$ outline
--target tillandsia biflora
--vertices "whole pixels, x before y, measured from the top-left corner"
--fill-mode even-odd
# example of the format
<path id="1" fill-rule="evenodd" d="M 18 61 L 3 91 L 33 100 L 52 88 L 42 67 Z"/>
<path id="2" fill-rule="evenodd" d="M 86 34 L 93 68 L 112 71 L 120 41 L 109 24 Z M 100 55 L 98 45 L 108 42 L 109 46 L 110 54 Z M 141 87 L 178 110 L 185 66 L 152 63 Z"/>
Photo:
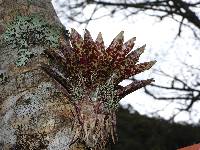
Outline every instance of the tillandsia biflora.
<path id="1" fill-rule="evenodd" d="M 116 139 L 116 112 L 121 98 L 132 92 L 149 84 L 154 81 L 153 79 L 141 80 L 140 81 L 136 80 L 124 87 L 120 86 L 119 83 L 123 80 L 133 76 L 151 68 L 155 63 L 155 61 L 146 62 L 138 64 L 137 63 L 141 54 L 144 52 L 145 46 L 143 46 L 133 51 L 131 51 L 134 45 L 136 38 L 133 38 L 124 43 L 123 31 L 118 34 L 107 48 L 105 48 L 101 32 L 99 34 L 94 42 L 89 31 L 85 30 L 83 39 L 80 34 L 73 28 L 70 33 L 60 38 L 60 46 L 59 50 L 57 49 L 46 50 L 45 52 L 49 59 L 48 64 L 42 64 L 42 67 L 49 76 L 53 78 L 56 83 L 59 84 L 62 91 L 68 97 L 74 108 L 73 110 L 74 120 L 73 128 L 74 137 L 71 143 L 72 143 L 78 140 L 85 143 L 88 148 L 95 149 L 103 149 L 106 145 L 108 140 L 112 139 L 114 143 Z"/>

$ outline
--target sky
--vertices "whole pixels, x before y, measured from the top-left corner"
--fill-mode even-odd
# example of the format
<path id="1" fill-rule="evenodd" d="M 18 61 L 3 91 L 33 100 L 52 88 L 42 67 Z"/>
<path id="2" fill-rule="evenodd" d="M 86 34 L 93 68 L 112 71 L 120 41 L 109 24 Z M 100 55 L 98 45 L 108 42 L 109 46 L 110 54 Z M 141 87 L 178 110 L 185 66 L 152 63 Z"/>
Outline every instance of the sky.
<path id="1" fill-rule="evenodd" d="M 133 37 L 136 37 L 136 44 L 133 49 L 133 50 L 145 44 L 147 45 L 144 54 L 141 55 L 140 62 L 154 60 L 158 60 L 155 66 L 141 75 L 137 76 L 140 79 L 155 78 L 155 84 L 168 85 L 169 81 L 165 78 L 154 73 L 153 70 L 160 69 L 170 74 L 176 75 L 180 75 L 180 70 L 186 74 L 190 77 L 190 73 L 186 68 L 185 70 L 183 66 L 180 62 L 182 61 L 197 67 L 200 62 L 199 55 L 200 57 L 200 42 L 196 42 L 190 30 L 185 28 L 182 33 L 183 33 L 181 38 L 175 38 L 178 31 L 178 24 L 169 18 L 161 22 L 152 17 L 149 17 L 143 14 L 138 15 L 130 18 L 126 20 L 123 19 L 123 15 L 118 14 L 117 17 L 112 18 L 108 17 L 93 21 L 88 24 L 87 28 L 90 32 L 94 40 L 99 32 L 101 32 L 103 36 L 106 47 L 120 31 L 124 31 L 125 41 Z M 183 103 L 179 104 L 174 102 L 168 101 L 160 101 L 152 99 L 152 98 L 144 93 L 144 89 L 140 89 L 128 95 L 119 102 L 125 107 L 130 103 L 134 110 L 138 111 L 140 114 L 144 114 L 150 116 L 155 116 L 164 118 L 169 119 L 171 115 L 178 112 L 178 108 L 182 107 Z M 193 110 L 190 115 L 186 112 L 182 112 L 175 117 L 175 122 L 199 123 L 200 119 L 200 111 L 197 110 L 200 106 L 200 103 L 196 103 L 193 108 Z M 76 23 L 69 23 L 61 13 L 57 13 L 61 21 L 66 27 L 67 29 L 74 28 L 83 36 L 85 25 L 80 25 Z M 53 0 L 53 4 L 56 11 L 61 11 L 61 9 L 66 12 L 65 8 L 60 8 L 57 3 Z M 92 6 L 84 10 L 83 13 L 87 18 L 92 10 Z M 130 80 L 126 80 L 121 83 L 123 86 L 129 84 Z M 105 10 L 103 10 L 98 14 L 104 13 Z"/>

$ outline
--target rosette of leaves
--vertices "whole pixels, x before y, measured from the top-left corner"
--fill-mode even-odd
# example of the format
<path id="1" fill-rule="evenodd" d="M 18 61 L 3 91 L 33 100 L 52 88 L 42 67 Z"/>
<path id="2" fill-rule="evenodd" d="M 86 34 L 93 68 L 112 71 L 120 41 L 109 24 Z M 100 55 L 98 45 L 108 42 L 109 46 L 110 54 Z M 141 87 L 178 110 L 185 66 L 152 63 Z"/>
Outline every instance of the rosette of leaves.
<path id="1" fill-rule="evenodd" d="M 139 57 L 144 51 L 145 45 L 133 51 L 131 51 L 134 45 L 135 39 L 134 37 L 123 44 L 124 37 L 122 31 L 117 35 L 111 43 L 108 48 L 105 48 L 101 33 L 99 33 L 96 40 L 94 42 L 88 30 L 85 30 L 83 39 L 80 34 L 76 30 L 72 29 L 68 39 L 60 41 L 60 50 L 53 50 L 45 51 L 51 61 L 50 65 L 48 64 L 43 64 L 42 67 L 60 86 L 63 91 L 72 103 L 74 107 L 73 113 L 75 117 L 74 125 L 73 129 L 75 134 L 74 136 L 74 140 L 78 139 L 83 142 L 89 147 L 96 149 L 103 149 L 110 137 L 115 141 L 116 135 L 116 118 L 115 113 L 118 107 L 119 100 L 130 93 L 151 83 L 153 79 L 142 80 L 138 81 L 136 80 L 124 87 L 118 85 L 121 81 L 151 68 L 155 63 L 155 61 L 146 62 L 138 64 Z"/>

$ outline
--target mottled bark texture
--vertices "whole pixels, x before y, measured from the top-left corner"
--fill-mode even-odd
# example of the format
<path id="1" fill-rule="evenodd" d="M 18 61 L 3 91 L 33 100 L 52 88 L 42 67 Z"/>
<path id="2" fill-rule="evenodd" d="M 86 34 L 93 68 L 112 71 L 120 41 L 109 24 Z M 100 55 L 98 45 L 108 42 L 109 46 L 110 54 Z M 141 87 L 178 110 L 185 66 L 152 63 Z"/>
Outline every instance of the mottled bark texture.
<path id="1" fill-rule="evenodd" d="M 107 49 L 105 48 L 101 34 L 99 34 L 95 42 L 91 37 L 89 31 L 86 30 L 83 39 L 73 28 L 69 36 L 60 22 L 49 0 L 0 0 L 0 66 L 0 149 L 41 150 L 39 149 L 60 150 L 84 150 L 88 149 L 95 150 L 100 150 L 105 149 L 110 140 L 116 141 L 116 118 L 115 113 L 117 109 L 119 100 L 126 95 L 152 82 L 152 79 L 136 81 L 125 87 L 119 86 L 118 83 L 124 79 L 137 74 L 152 67 L 154 61 L 137 64 L 139 57 L 144 52 L 144 46 L 132 52 L 130 52 L 134 45 L 135 37 L 123 44 L 123 32 L 120 32 Z"/>
<path id="2" fill-rule="evenodd" d="M 22 23 L 29 20 L 25 18 L 23 21 L 23 17 L 36 16 L 40 16 L 46 22 L 58 28 L 63 28 L 59 21 L 53 8 L 50 0 L 0 0 L 0 32 L 1 36 L 0 59 L 1 70 L 0 97 L 0 149 L 15 149 L 26 150 L 33 149 L 37 150 L 42 149 L 63 150 L 68 148 L 69 143 L 72 138 L 71 128 L 72 124 L 71 106 L 68 101 L 56 87 L 47 74 L 40 67 L 41 62 L 46 62 L 47 60 L 43 55 L 43 51 L 48 48 L 43 44 L 29 40 L 30 47 L 25 45 L 20 47 L 19 42 L 21 41 L 12 41 L 11 40 L 9 46 L 5 41 L 2 36 L 7 29 L 8 23 L 9 25 L 12 21 L 16 28 L 11 30 L 20 30 L 17 32 L 22 32 L 23 28 L 28 29 L 21 23 L 18 27 L 16 17 L 21 17 Z M 19 53 L 20 48 L 32 53 L 31 55 L 23 53 Z M 18 34 L 20 37 L 14 36 L 15 33 L 11 34 L 16 38 L 24 39 L 23 35 Z M 20 66 L 17 66 L 17 61 L 21 61 L 20 60 L 26 64 L 18 62 Z M 33 28 L 36 32 L 37 28 L 42 26 L 40 26 Z M 32 33 L 33 35 L 37 36 L 37 33 Z M 47 31 L 49 29 L 45 26 Z M 16 42 L 16 45 L 12 45 Z"/>

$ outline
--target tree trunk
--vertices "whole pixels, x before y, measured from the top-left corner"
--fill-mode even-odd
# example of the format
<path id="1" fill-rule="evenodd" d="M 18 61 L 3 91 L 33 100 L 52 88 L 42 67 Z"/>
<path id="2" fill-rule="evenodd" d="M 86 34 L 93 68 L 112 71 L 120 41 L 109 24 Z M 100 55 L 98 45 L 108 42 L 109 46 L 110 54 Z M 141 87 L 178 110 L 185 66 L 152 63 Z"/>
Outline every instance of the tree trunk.
<path id="1" fill-rule="evenodd" d="M 123 45 L 123 37 L 122 32 L 117 36 L 106 51 L 97 51 L 104 49 L 101 35 L 98 36 L 96 43 L 93 42 L 88 31 L 86 30 L 84 41 L 76 31 L 72 29 L 71 33 L 69 38 L 67 33 L 57 17 L 50 0 L 0 0 L 0 32 L 1 36 L 0 57 L 0 138 L 0 149 L 20 149 L 24 150 L 33 149 L 67 150 L 106 149 L 109 139 L 115 140 L 115 113 L 119 99 L 128 94 L 148 84 L 154 80 L 149 80 L 137 81 L 124 88 L 117 85 L 122 79 L 141 72 L 151 67 L 155 62 L 151 62 L 135 65 L 140 55 L 145 48 L 143 47 L 130 54 L 125 61 L 122 61 L 134 45 L 133 39 Z M 125 71 L 124 68 L 127 64 L 132 66 Z M 113 64 L 114 57 L 119 59 Z M 115 52 L 116 48 L 124 51 Z M 113 69 L 118 67 L 120 69 Z"/>
<path id="2" fill-rule="evenodd" d="M 73 137 L 71 131 L 71 123 L 73 118 L 71 112 L 71 106 L 66 98 L 57 89 L 52 81 L 46 73 L 41 69 L 40 64 L 47 61 L 42 55 L 47 43 L 37 43 L 40 41 L 28 39 L 32 46 L 26 47 L 19 46 L 19 41 L 10 41 L 10 44 L 6 44 L 1 36 L 0 58 L 1 71 L 0 100 L 0 149 L 38 149 L 49 149 L 56 150 L 69 149 L 69 143 Z M 1 35 L 10 27 L 13 33 L 7 33 L 7 35 L 16 34 L 20 35 L 18 38 L 23 38 L 18 32 L 22 32 L 26 34 L 23 28 L 27 29 L 25 24 L 22 23 L 28 22 L 28 17 L 32 17 L 32 19 L 38 19 L 57 28 L 63 28 L 54 10 L 50 0 L 0 0 L 0 18 L 1 16 L 0 31 Z M 19 52 L 19 48 L 23 48 L 25 52 Z M 19 22 L 21 18 L 21 25 L 17 26 L 17 21 Z M 47 25 L 44 29 L 50 30 Z M 11 26 L 15 24 L 16 30 Z M 36 26 L 33 30 L 39 30 Z M 70 149 L 76 149 L 72 145 Z M 85 148 L 76 148 L 80 150 Z M 19 16 L 19 20 L 15 19 Z M 25 54 L 29 52 L 32 54 Z M 40 14 L 40 18 L 36 18 L 39 16 Z M 36 36 L 32 38 L 37 38 Z"/>

